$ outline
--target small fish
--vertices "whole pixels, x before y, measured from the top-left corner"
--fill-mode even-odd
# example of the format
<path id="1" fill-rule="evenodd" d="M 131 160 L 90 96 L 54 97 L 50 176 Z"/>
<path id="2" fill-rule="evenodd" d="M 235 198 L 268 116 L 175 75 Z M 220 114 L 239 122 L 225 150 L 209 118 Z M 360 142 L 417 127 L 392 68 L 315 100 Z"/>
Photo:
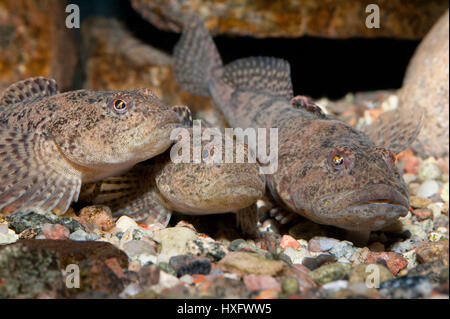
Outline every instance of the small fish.
<path id="1" fill-rule="evenodd" d="M 290 65 L 285 61 L 277 58 L 259 57 L 240 59 L 224 66 L 208 30 L 198 18 L 188 20 L 181 37 L 174 50 L 176 78 L 182 88 L 196 94 L 212 96 L 216 104 L 232 127 L 249 128 L 278 128 L 278 170 L 266 178 L 272 196 L 284 208 L 308 218 L 320 224 L 333 225 L 347 230 L 365 232 L 382 228 L 407 214 L 409 206 L 409 192 L 395 164 L 395 157 L 390 147 L 397 153 L 407 147 L 420 131 L 421 122 L 416 115 L 411 115 L 409 122 L 389 122 L 389 118 L 384 118 L 381 136 L 386 137 L 381 140 L 372 140 L 365 134 L 340 121 L 321 112 L 319 107 L 304 101 L 293 100 L 293 90 L 290 75 Z M 410 123 L 405 127 L 396 127 L 403 123 Z"/>
<path id="2" fill-rule="evenodd" d="M 148 89 L 106 92 L 83 90 L 59 93 L 56 82 L 42 77 L 36 77 L 15 83 L 5 90 L 0 97 L 0 176 L 2 183 L 0 187 L 0 213 L 5 214 L 16 212 L 26 213 L 32 211 L 47 213 L 63 214 L 73 201 L 77 201 L 82 183 L 97 181 L 126 171 L 137 163 L 153 157 L 163 152 L 171 145 L 170 136 L 171 130 L 180 126 L 180 119 L 175 111 L 165 105 Z"/>
<path id="3" fill-rule="evenodd" d="M 238 223 L 243 233 L 252 236 L 256 235 L 257 215 L 255 202 L 265 194 L 265 179 L 259 172 L 259 167 L 257 163 L 251 163 L 244 157 L 244 163 L 226 163 L 219 161 L 218 152 L 207 140 L 201 140 L 201 163 L 176 163 L 171 160 L 169 151 L 150 160 L 135 166 L 132 170 L 120 176 L 108 178 L 100 182 L 83 185 L 80 200 L 89 203 L 106 205 L 110 207 L 114 216 L 128 215 L 137 221 L 146 224 L 159 223 L 166 227 L 173 211 L 191 215 L 200 215 L 230 212 L 236 212 Z M 236 140 L 232 150 L 235 159 L 237 149 L 242 147 L 246 153 L 248 144 Z M 193 128 L 187 128 L 192 142 L 193 140 Z M 222 160 L 225 155 L 225 147 L 222 147 Z M 207 128 L 204 121 L 202 127 L 202 133 Z M 225 143 L 224 135 L 221 142 Z"/>

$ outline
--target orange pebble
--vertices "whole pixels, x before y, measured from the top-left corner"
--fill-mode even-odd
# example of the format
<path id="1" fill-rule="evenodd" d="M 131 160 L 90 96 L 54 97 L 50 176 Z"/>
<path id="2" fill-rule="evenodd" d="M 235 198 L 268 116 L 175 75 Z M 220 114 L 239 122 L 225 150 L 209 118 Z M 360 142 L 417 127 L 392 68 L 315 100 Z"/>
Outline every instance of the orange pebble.
<path id="1" fill-rule="evenodd" d="M 280 246 L 285 249 L 288 247 L 301 248 L 301 246 L 299 242 L 296 239 L 289 235 L 283 235 L 281 241 Z"/>

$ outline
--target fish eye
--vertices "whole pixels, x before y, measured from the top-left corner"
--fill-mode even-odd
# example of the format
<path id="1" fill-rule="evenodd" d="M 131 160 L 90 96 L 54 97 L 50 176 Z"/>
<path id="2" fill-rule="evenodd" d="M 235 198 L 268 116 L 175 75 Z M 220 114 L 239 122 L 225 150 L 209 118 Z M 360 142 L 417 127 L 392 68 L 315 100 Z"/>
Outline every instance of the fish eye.
<path id="1" fill-rule="evenodd" d="M 112 106 L 113 108 L 117 113 L 121 114 L 125 113 L 128 109 L 128 103 L 124 100 L 119 98 L 114 100 L 113 99 Z"/>
<path id="2" fill-rule="evenodd" d="M 338 147 L 332 151 L 328 158 L 328 162 L 331 167 L 336 170 L 350 169 L 353 167 L 354 163 L 354 157 L 353 153 L 350 148 L 346 147 Z"/>
<path id="3" fill-rule="evenodd" d="M 340 155 L 334 155 L 332 159 L 332 161 L 335 166 L 339 166 L 343 164 L 344 164 L 344 157 Z"/>

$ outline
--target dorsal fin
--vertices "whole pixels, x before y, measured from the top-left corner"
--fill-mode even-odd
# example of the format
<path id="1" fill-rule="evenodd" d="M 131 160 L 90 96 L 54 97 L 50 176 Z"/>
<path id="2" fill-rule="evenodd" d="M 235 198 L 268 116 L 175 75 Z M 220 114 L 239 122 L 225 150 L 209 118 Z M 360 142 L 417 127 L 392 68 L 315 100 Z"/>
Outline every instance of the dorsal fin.
<path id="1" fill-rule="evenodd" d="M 305 110 L 306 111 L 316 115 L 322 118 L 325 118 L 326 116 L 322 109 L 316 104 L 308 97 L 306 96 L 298 95 L 296 96 L 290 100 L 291 105 L 296 108 Z"/>
<path id="2" fill-rule="evenodd" d="M 59 93 L 57 84 L 55 80 L 42 77 L 33 77 L 15 83 L 11 85 L 1 93 L 0 98 L 0 107 L 5 106 L 11 105 L 16 103 L 30 101 L 36 98 L 54 95 Z"/>
<path id="3" fill-rule="evenodd" d="M 290 66 L 288 62 L 281 59 L 269 57 L 251 57 L 249 58 L 239 59 L 225 66 L 222 79 L 226 83 L 234 88 L 241 89 L 248 89 L 266 91 L 276 95 L 280 95 L 288 99 L 293 98 L 293 91 L 290 72 Z"/>
<path id="4" fill-rule="evenodd" d="M 172 106 L 171 109 L 177 114 L 179 118 L 181 123 L 185 126 L 191 127 L 193 123 L 193 119 L 192 118 L 190 109 L 186 106 L 182 105 L 175 105 L 177 106 Z"/>

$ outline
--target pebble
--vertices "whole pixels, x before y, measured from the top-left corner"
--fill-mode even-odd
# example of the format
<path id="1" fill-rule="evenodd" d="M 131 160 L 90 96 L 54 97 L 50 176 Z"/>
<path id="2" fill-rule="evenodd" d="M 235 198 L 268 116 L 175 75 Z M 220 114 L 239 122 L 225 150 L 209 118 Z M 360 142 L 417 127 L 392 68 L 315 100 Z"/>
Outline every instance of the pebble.
<path id="1" fill-rule="evenodd" d="M 141 255 L 156 255 L 157 251 L 157 248 L 156 243 L 153 243 L 146 240 L 132 240 L 127 242 L 123 245 L 123 249 L 131 259 L 133 259 L 138 256 Z"/>
<path id="2" fill-rule="evenodd" d="M 439 183 L 433 180 L 428 180 L 421 184 L 416 193 L 417 197 L 429 198 L 433 196 L 438 193 L 440 187 Z"/>
<path id="3" fill-rule="evenodd" d="M 421 165 L 419 165 L 417 174 L 420 180 L 424 181 L 431 180 L 439 179 L 441 177 L 442 173 L 438 163 L 430 159 L 426 159 Z"/>
<path id="4" fill-rule="evenodd" d="M 442 200 L 445 202 L 449 202 L 449 182 L 447 181 L 443 186 L 442 188 L 441 195 L 440 195 Z"/>
<path id="5" fill-rule="evenodd" d="M 258 254 L 238 251 L 228 253 L 223 259 L 218 262 L 217 266 L 225 271 L 238 272 L 245 274 L 250 274 L 269 275 L 273 276 L 281 272 L 287 265 L 283 262 L 275 260 L 269 260 Z"/>
<path id="6" fill-rule="evenodd" d="M 276 279 L 271 276 L 267 275 L 261 275 L 252 274 L 244 276 L 243 280 L 246 287 L 249 291 L 262 290 L 268 289 L 273 290 L 274 290 L 278 293 L 282 292 L 282 287 L 280 283 Z"/>
<path id="7" fill-rule="evenodd" d="M 78 229 L 69 235 L 69 239 L 71 240 L 78 241 L 85 241 L 96 240 L 100 238 L 100 236 L 96 234 L 89 234 L 86 232 L 80 229 Z"/>
<path id="8" fill-rule="evenodd" d="M 319 236 L 316 236 L 309 240 L 308 245 L 308 249 L 313 252 L 329 251 L 330 250 L 339 242 L 338 240 L 331 238 Z"/>
<path id="9" fill-rule="evenodd" d="M 305 257 L 303 260 L 302 264 L 308 268 L 308 269 L 313 270 L 318 268 L 324 264 L 333 262 L 337 261 L 335 256 L 328 253 L 324 253 L 326 254 L 321 254 L 315 257 Z"/>
<path id="10" fill-rule="evenodd" d="M 171 227 L 164 229 L 160 230 L 153 233 L 152 239 L 153 239 L 161 244 L 160 256 L 157 257 L 159 261 L 169 262 L 170 257 L 180 255 L 186 254 L 186 247 L 189 242 L 198 239 L 197 234 L 192 230 L 188 228 L 184 227 Z"/>
<path id="11" fill-rule="evenodd" d="M 409 173 L 405 173 L 407 174 L 403 174 L 403 178 L 405 182 L 407 185 L 411 183 L 416 181 L 417 179 L 417 175 Z"/>
<path id="12" fill-rule="evenodd" d="M 416 220 L 422 221 L 430 218 L 433 217 L 433 213 L 431 209 L 426 208 L 424 209 L 417 209 L 412 212 L 413 216 L 414 216 L 418 219 Z"/>
<path id="13" fill-rule="evenodd" d="M 444 265 L 449 265 L 449 239 L 444 239 L 436 242 L 427 242 L 421 246 L 416 249 L 417 259 L 421 264 L 430 262 L 434 260 L 438 260 L 442 261 Z"/>
<path id="14" fill-rule="evenodd" d="M 284 250 L 284 254 L 289 257 L 293 265 L 294 264 L 302 264 L 305 257 L 311 257 L 311 255 L 307 248 L 302 248 L 298 249 L 291 247 L 289 247 Z"/>
<path id="15" fill-rule="evenodd" d="M 299 292 L 300 290 L 299 283 L 296 277 L 286 277 L 284 279 L 283 277 L 281 284 L 283 292 L 287 294 L 294 294 Z"/>
<path id="16" fill-rule="evenodd" d="M 343 289 L 347 289 L 349 285 L 349 282 L 346 280 L 335 280 L 322 285 L 322 289 L 334 291 L 342 290 Z"/>
<path id="17" fill-rule="evenodd" d="M 0 234 L 6 235 L 7 233 L 8 235 L 8 222 L 4 221 L 5 222 L 0 222 Z"/>
<path id="18" fill-rule="evenodd" d="M 141 288 L 147 287 L 158 284 L 160 280 L 160 278 L 161 272 L 159 267 L 153 264 L 149 265 L 146 265 L 141 267 L 138 272 L 138 278 L 139 284 Z"/>
<path id="19" fill-rule="evenodd" d="M 302 247 L 298 241 L 296 239 L 289 235 L 283 235 L 281 240 L 280 245 L 282 248 L 286 249 L 287 247 L 300 248 Z"/>
<path id="20" fill-rule="evenodd" d="M 412 206 L 414 208 L 426 208 L 427 206 L 428 205 L 432 203 L 431 199 L 417 196 L 411 196 L 410 199 L 410 206 Z"/>
<path id="21" fill-rule="evenodd" d="M 390 270 L 382 265 L 376 264 L 360 264 L 353 268 L 349 276 L 349 283 L 358 282 L 366 282 L 367 279 L 372 280 L 370 279 L 375 278 L 378 280 L 378 284 L 385 281 L 393 278 L 394 277 Z"/>
<path id="22" fill-rule="evenodd" d="M 41 226 L 41 229 L 43 234 L 46 239 L 68 239 L 70 234 L 70 232 L 68 228 L 59 224 L 54 224 L 46 223 Z"/>
<path id="23" fill-rule="evenodd" d="M 432 283 L 424 276 L 404 276 L 396 278 L 381 283 L 380 288 L 380 294 L 386 297 L 397 299 L 403 299 L 424 298 L 428 297 L 431 293 L 433 289 Z"/>
<path id="24" fill-rule="evenodd" d="M 408 262 L 402 255 L 394 252 L 369 252 L 366 257 L 366 262 L 370 264 L 380 264 L 384 265 L 395 275 L 401 270 L 407 266 Z"/>
<path id="25" fill-rule="evenodd" d="M 194 280 L 192 276 L 188 274 L 186 274 L 184 275 L 179 278 L 181 282 L 185 283 L 186 284 L 190 285 L 194 283 Z"/>
<path id="26" fill-rule="evenodd" d="M 4 245 L 9 244 L 16 242 L 19 238 L 19 237 L 14 231 L 14 230 L 6 228 L 6 233 L 3 229 L 0 233 L 0 245 Z"/>
<path id="27" fill-rule="evenodd" d="M 174 269 L 178 277 L 188 274 L 190 275 L 195 274 L 202 274 L 206 275 L 210 273 L 211 269 L 211 264 L 209 260 L 205 258 L 197 257 L 190 255 L 180 255 L 171 257 L 169 261 L 169 265 Z"/>
<path id="28" fill-rule="evenodd" d="M 342 258 L 350 259 L 351 257 L 357 250 L 351 242 L 347 241 L 341 241 L 337 243 L 336 243 L 330 251 L 330 253 L 334 255 L 338 259 L 344 257 Z"/>
<path id="29" fill-rule="evenodd" d="M 348 279 L 349 274 L 352 268 L 350 264 L 337 262 L 335 263 L 327 264 L 320 267 L 312 271 L 308 274 L 312 279 L 320 285 L 322 285 L 333 281 L 340 280 Z"/>
<path id="30" fill-rule="evenodd" d="M 133 228 L 138 227 L 138 225 L 134 220 L 129 217 L 124 215 L 119 218 L 116 223 L 116 228 L 117 232 L 126 232 L 129 228 Z"/>
<path id="31" fill-rule="evenodd" d="M 108 231 L 112 229 L 115 225 L 114 220 L 112 216 L 110 208 L 106 206 L 100 205 L 94 205 L 92 206 L 88 206 L 81 209 L 79 216 L 79 221 L 84 224 L 93 224 L 99 227 L 104 231 Z"/>

